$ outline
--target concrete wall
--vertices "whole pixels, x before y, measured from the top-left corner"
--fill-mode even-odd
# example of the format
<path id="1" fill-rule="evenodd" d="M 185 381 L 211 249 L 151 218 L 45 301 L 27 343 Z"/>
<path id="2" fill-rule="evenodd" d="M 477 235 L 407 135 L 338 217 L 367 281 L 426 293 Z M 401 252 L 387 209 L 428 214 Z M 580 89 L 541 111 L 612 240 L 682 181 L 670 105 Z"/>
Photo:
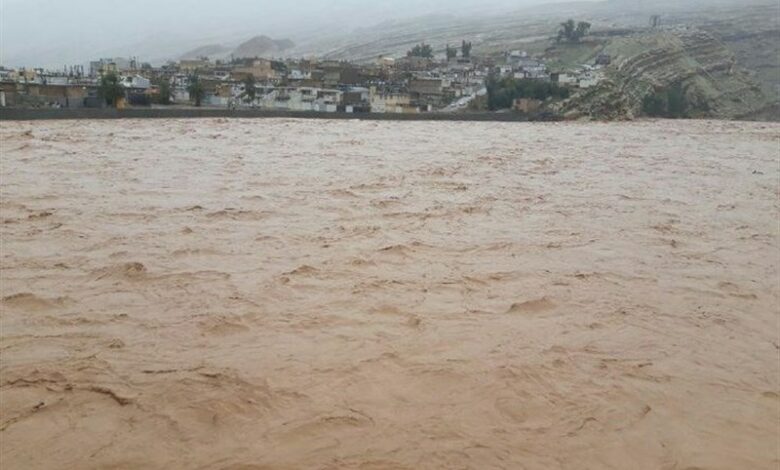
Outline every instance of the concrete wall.
<path id="1" fill-rule="evenodd" d="M 415 121 L 420 120 L 461 121 L 501 121 L 505 122 L 528 121 L 529 117 L 514 113 L 424 113 L 416 114 L 394 113 L 337 113 L 281 111 L 249 109 L 180 108 L 134 108 L 119 110 L 113 108 L 95 109 L 86 108 L 76 109 L 38 109 L 0 108 L 0 120 L 41 120 L 64 119 L 134 119 L 157 118 L 278 118 L 390 120 Z"/>

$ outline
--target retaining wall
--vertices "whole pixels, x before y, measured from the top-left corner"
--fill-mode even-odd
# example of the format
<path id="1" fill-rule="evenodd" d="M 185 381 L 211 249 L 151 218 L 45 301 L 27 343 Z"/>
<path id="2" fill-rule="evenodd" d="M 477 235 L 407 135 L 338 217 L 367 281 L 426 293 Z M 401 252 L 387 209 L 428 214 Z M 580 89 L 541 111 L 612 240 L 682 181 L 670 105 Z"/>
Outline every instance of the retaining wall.
<path id="1" fill-rule="evenodd" d="M 529 121 L 529 117 L 518 113 L 492 113 L 486 112 L 464 113 L 429 113 L 411 114 L 389 113 L 336 113 L 254 110 L 233 110 L 221 108 L 136 108 L 119 110 L 112 108 L 98 109 L 94 108 L 66 109 L 42 108 L 33 109 L 17 108 L 0 108 L 0 120 L 44 120 L 67 119 L 132 119 L 155 118 L 289 118 L 316 119 L 347 119 L 409 121 L 484 121 L 517 122 Z"/>

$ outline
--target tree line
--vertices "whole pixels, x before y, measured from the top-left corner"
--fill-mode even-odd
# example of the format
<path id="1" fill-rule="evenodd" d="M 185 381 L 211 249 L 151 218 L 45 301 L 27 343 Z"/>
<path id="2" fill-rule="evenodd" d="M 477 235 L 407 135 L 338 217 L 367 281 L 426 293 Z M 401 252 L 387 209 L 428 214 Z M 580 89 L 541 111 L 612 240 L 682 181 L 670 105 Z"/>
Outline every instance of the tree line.
<path id="1" fill-rule="evenodd" d="M 431 45 L 422 42 L 411 49 L 407 52 L 407 57 L 432 58 L 434 57 L 434 51 Z M 470 41 L 463 40 L 460 48 L 461 56 L 465 59 L 470 58 L 473 45 Z M 447 60 L 451 60 L 457 57 L 458 52 L 458 48 L 447 44 L 445 50 Z"/>
<path id="2" fill-rule="evenodd" d="M 574 19 L 569 19 L 568 21 L 561 23 L 557 38 L 557 42 L 561 42 L 578 43 L 588 34 L 592 25 L 588 22 L 582 21 L 575 23 Z"/>
<path id="3" fill-rule="evenodd" d="M 515 99 L 526 98 L 545 100 L 549 98 L 560 99 L 564 99 L 570 97 L 570 90 L 566 87 L 561 86 L 555 83 L 529 79 L 515 79 L 511 77 L 498 78 L 492 74 L 488 79 L 486 84 L 487 90 L 488 107 L 491 111 L 510 108 L 512 107 Z"/>
<path id="4" fill-rule="evenodd" d="M 107 106 L 116 107 L 120 99 L 126 98 L 126 91 L 124 86 L 120 82 L 120 77 L 114 72 L 108 72 L 102 75 L 97 91 L 98 97 L 104 101 Z M 205 97 L 206 91 L 204 86 L 196 75 L 192 75 L 189 79 L 189 86 L 186 88 L 190 96 L 190 100 L 194 102 L 195 106 L 201 106 L 203 98 Z M 154 102 L 158 104 L 167 105 L 172 104 L 172 92 L 170 83 L 164 79 L 159 81 L 156 85 L 158 89 Z"/>

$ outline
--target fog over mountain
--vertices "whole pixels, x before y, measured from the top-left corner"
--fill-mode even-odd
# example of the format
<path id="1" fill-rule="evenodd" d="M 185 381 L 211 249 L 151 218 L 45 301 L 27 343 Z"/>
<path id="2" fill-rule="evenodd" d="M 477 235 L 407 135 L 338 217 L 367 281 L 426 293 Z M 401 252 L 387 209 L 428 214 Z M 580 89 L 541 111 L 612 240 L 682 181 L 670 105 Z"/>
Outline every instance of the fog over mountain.
<path id="1" fill-rule="evenodd" d="M 212 6 L 186 0 L 117 2 L 102 0 L 0 0 L 0 65 L 15 67 L 36 66 L 55 68 L 87 62 L 102 57 L 137 57 L 140 61 L 158 64 L 203 50 L 209 55 L 230 53 L 254 38 L 263 37 L 276 41 L 290 41 L 297 46 L 270 49 L 287 56 L 318 55 L 340 49 L 333 57 L 345 58 L 353 48 L 372 41 L 374 46 L 386 39 L 385 30 L 395 29 L 392 43 L 429 40 L 425 32 L 451 24 L 460 24 L 460 32 L 478 34 L 492 30 L 491 24 L 502 21 L 510 11 L 514 20 L 542 16 L 553 22 L 575 15 L 609 24 L 619 17 L 622 24 L 645 25 L 649 14 L 668 14 L 685 10 L 716 11 L 718 7 L 744 7 L 745 3 L 767 2 L 772 0 L 400 0 L 367 2 L 363 0 L 299 0 L 293 3 L 267 0 L 225 0 Z M 398 23 L 407 21 L 411 24 L 400 28 Z M 528 31 L 518 30 L 518 38 Z"/>
<path id="2" fill-rule="evenodd" d="M 296 42 L 317 36 L 333 35 L 391 20 L 432 15 L 470 16 L 519 9 L 528 6 L 572 0 L 425 0 L 402 0 L 367 2 L 360 0 L 299 0 L 295 2 L 283 2 L 264 0 L 224 0 L 218 4 L 206 5 L 188 0 L 137 0 L 133 2 L 117 2 L 101 0 L 0 0 L 0 63 L 7 66 L 36 66 L 59 67 L 68 64 L 85 63 L 92 58 L 136 55 L 140 60 L 156 62 L 177 58 L 187 51 L 206 45 L 219 44 L 233 47 L 257 35 L 265 35 L 275 38 L 289 38 Z"/>

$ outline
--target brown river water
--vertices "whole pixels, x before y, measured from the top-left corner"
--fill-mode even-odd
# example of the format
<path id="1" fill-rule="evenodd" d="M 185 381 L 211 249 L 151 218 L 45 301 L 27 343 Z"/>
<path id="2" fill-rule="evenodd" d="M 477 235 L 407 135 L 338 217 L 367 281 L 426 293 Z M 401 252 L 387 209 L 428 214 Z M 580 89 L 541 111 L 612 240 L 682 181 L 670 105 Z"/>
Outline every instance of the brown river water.
<path id="1" fill-rule="evenodd" d="M 1 122 L 0 465 L 4 469 L 665 469 L 778 469 L 780 434 L 780 125 L 698 121 L 641 121 L 626 123 L 488 123 L 184 119 L 152 120 Z"/>

